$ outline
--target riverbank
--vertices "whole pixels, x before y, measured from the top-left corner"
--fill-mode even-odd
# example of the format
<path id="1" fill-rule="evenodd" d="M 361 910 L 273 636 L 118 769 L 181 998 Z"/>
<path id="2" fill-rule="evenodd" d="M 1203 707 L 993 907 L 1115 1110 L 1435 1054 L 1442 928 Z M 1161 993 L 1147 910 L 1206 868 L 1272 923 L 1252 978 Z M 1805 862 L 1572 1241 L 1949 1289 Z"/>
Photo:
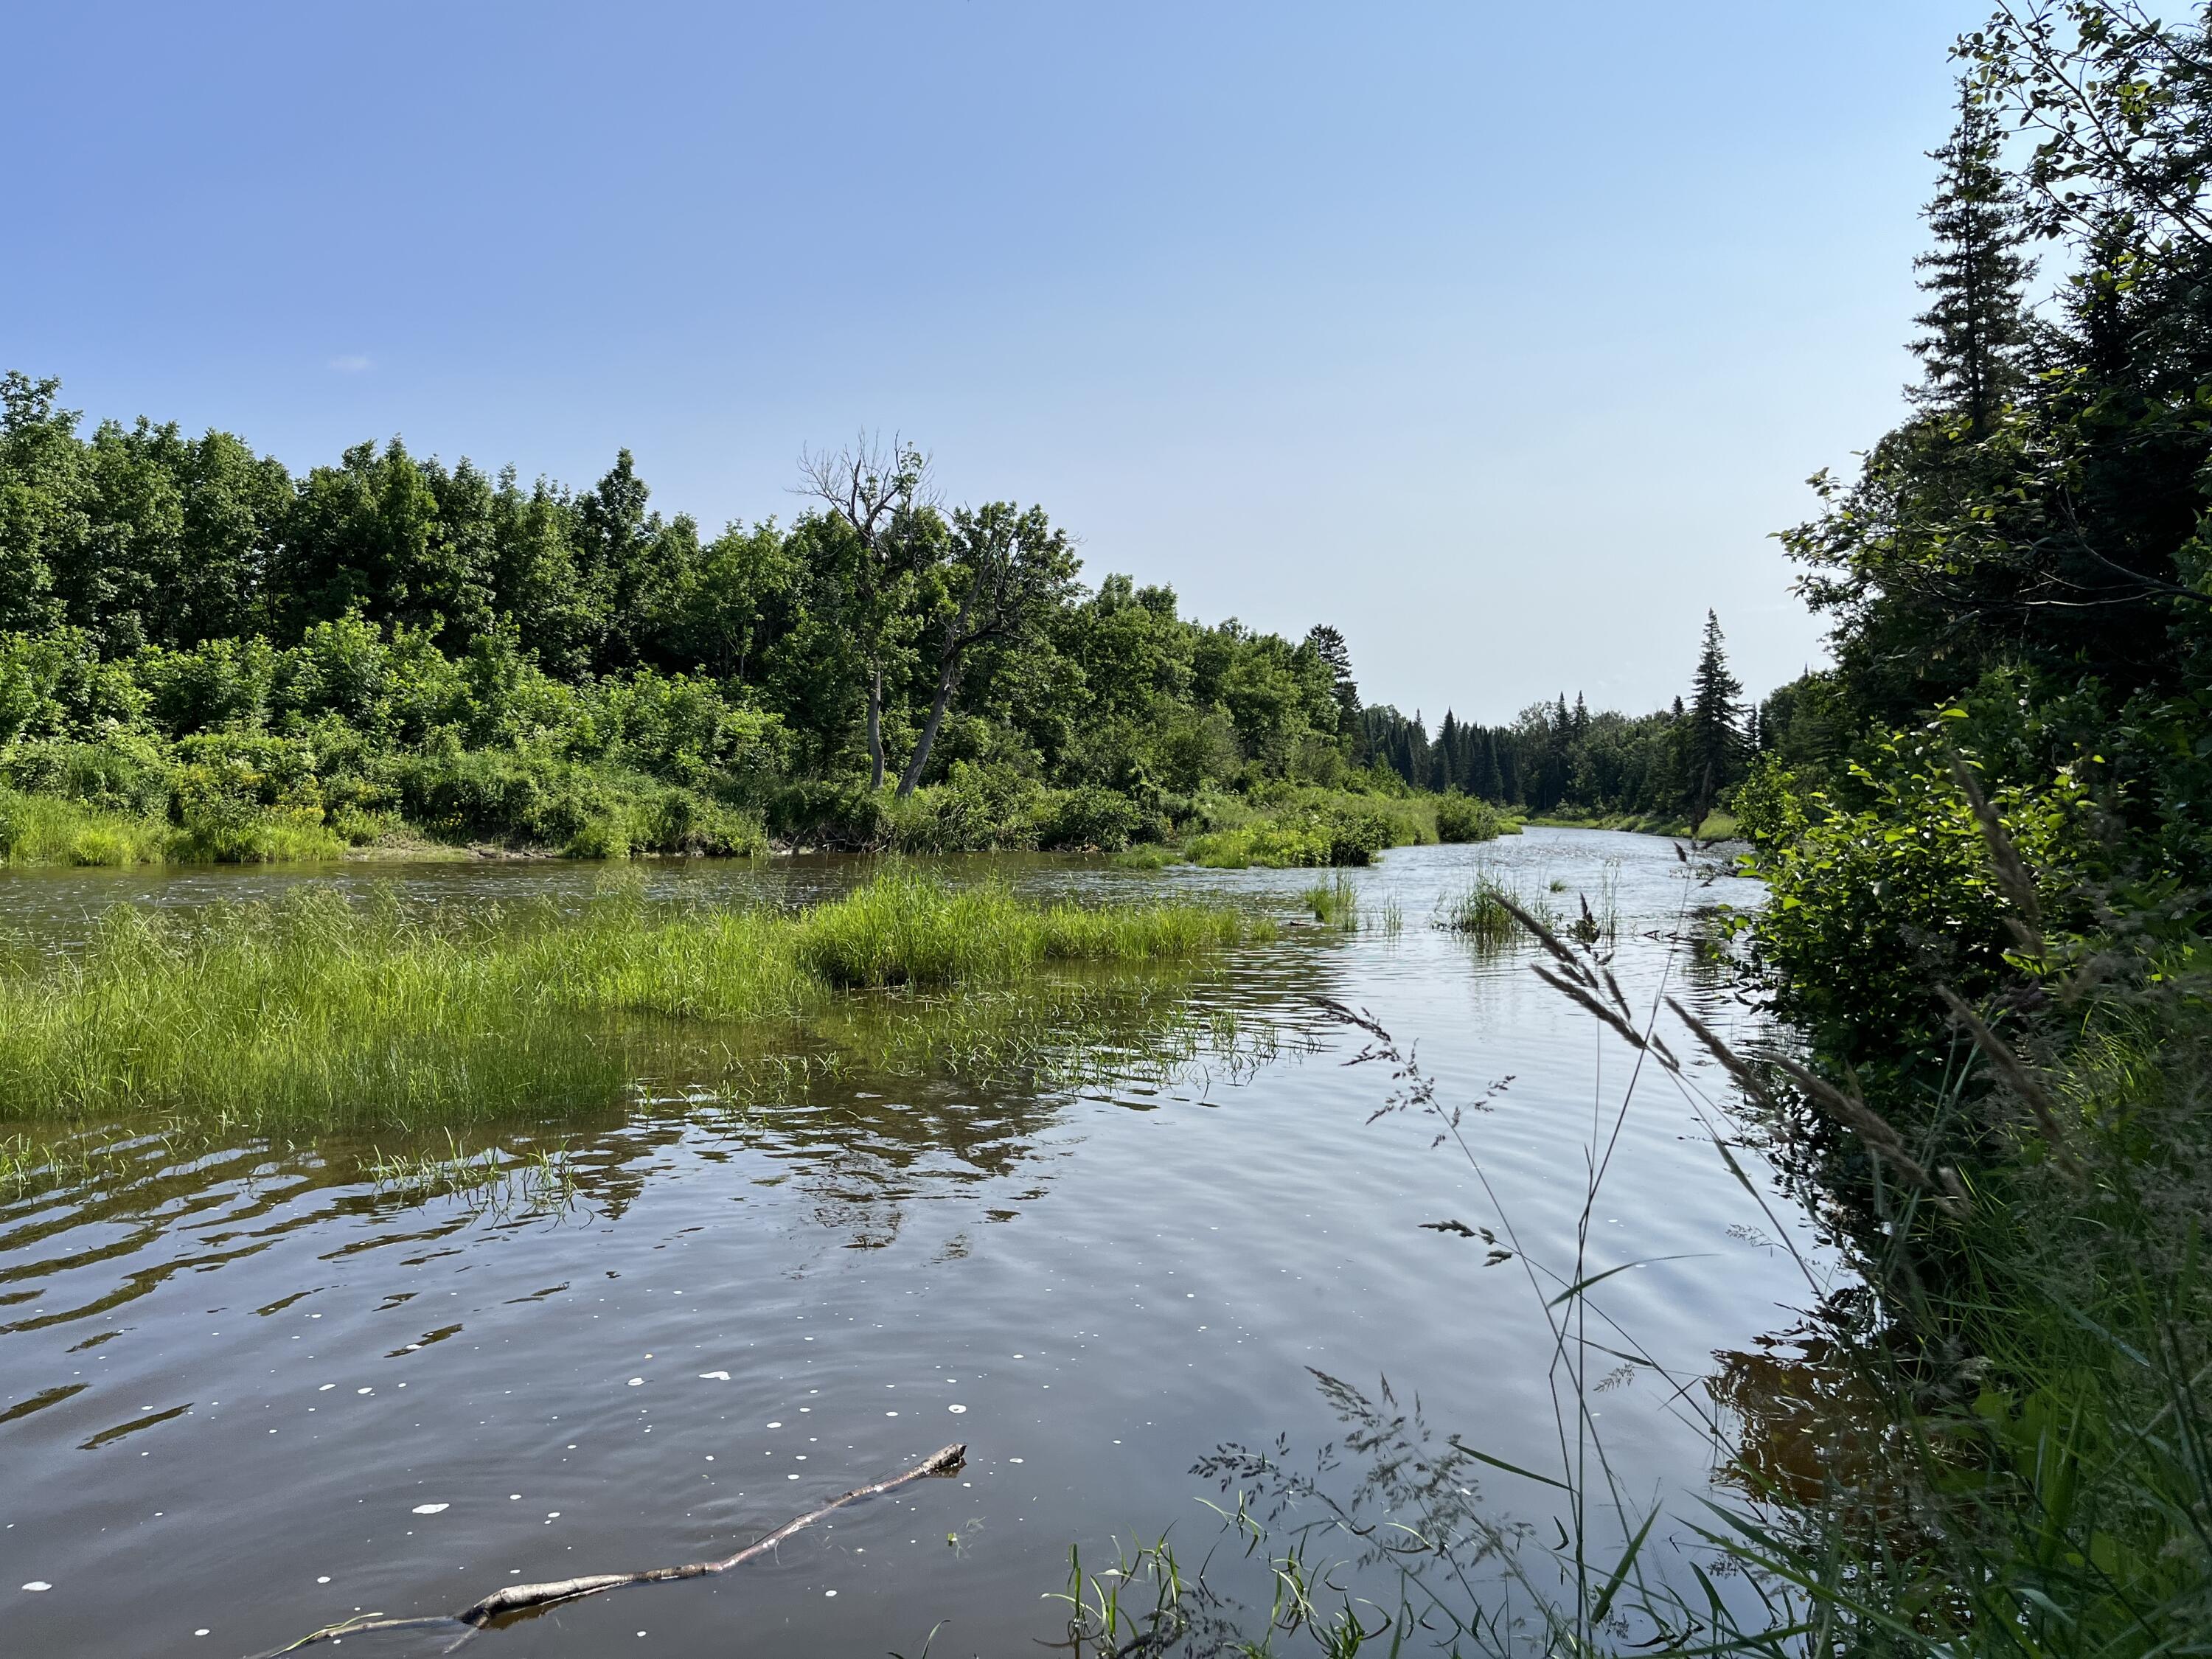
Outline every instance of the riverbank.
<path id="1" fill-rule="evenodd" d="M 836 850 L 915 854 L 1046 850 L 1125 854 L 1151 867 L 1185 860 L 1215 868 L 1359 866 L 1395 846 L 1485 841 L 1518 831 L 1519 821 L 1489 804 L 1460 798 L 1276 785 L 1243 793 L 1206 793 L 1185 804 L 1181 819 L 1146 819 L 1127 799 L 1108 792 L 985 788 L 968 777 L 900 797 L 891 791 L 798 789 L 757 811 L 625 775 L 599 773 L 589 806 L 413 817 L 392 811 L 356 815 L 326 805 L 234 800 L 212 808 L 160 796 L 155 810 L 130 811 L 87 799 L 0 787 L 0 865 L 108 867 L 221 863 L 308 863 L 430 858 L 553 859 L 608 861 L 650 857 L 758 857 L 778 852 Z M 542 834 L 574 823 L 565 840 Z"/>
<path id="2" fill-rule="evenodd" d="M 1712 842 L 1735 839 L 1739 832 L 1737 819 L 1727 811 L 1711 811 L 1694 829 L 1685 817 L 1611 813 L 1581 814 L 1556 810 L 1548 813 L 1531 815 L 1523 820 L 1528 824 L 1546 827 L 1596 829 Z"/>

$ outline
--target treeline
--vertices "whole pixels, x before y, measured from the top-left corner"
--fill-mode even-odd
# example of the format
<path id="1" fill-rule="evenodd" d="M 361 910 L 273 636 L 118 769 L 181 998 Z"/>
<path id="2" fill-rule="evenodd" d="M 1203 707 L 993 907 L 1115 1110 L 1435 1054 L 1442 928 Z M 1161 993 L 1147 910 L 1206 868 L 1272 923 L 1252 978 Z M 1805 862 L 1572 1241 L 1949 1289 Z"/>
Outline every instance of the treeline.
<path id="1" fill-rule="evenodd" d="M 1589 711 L 1583 696 L 1531 705 L 1510 726 L 1462 722 L 1449 711 L 1432 738 L 1418 714 L 1410 719 L 1386 704 L 1359 709 L 1358 755 L 1386 769 L 1416 788 L 1458 793 L 1529 815 L 1570 813 L 1702 823 L 1710 811 L 1726 804 L 1761 749 L 1796 739 L 1801 693 L 1789 687 L 1761 706 L 1743 702 L 1741 684 L 1729 670 L 1718 619 L 1709 611 L 1702 648 L 1687 692 L 1667 709 L 1643 715 Z"/>
<path id="2" fill-rule="evenodd" d="M 1790 1443 L 1792 1470 L 1759 1483 L 1758 1445 L 1735 1465 L 1762 1511 L 1742 1532 L 1768 1583 L 1798 1586 L 1825 1651 L 2080 1656 L 2180 1651 L 2211 1628 L 2211 1300 L 2199 1259 L 2212 1171 L 2212 7 L 2167 25 L 2127 0 L 2008 6 L 1955 47 L 1962 68 L 1957 126 L 1940 150 L 1909 411 L 1847 477 L 1820 476 L 1819 514 L 1784 537 L 1808 599 L 1830 619 L 1835 667 L 1784 689 L 1761 715 L 1762 755 L 1733 798 L 1769 892 L 1742 930 L 1767 996 L 1802 1031 L 1816 1071 L 1774 1078 L 1775 1146 L 1850 1257 L 1854 1288 L 1819 1304 L 1799 1340 L 1806 1361 L 1729 1402 Z"/>
<path id="3" fill-rule="evenodd" d="M 1344 641 L 1325 625 L 1298 640 L 1182 616 L 1174 592 L 1114 574 L 1085 589 L 1071 539 L 1037 507 L 942 505 L 918 451 L 866 444 L 803 462 L 805 507 L 791 523 L 732 524 L 710 537 L 689 516 L 656 512 L 629 453 L 583 491 L 365 443 L 298 476 L 232 434 L 107 421 L 87 431 L 52 382 L 11 372 L 0 385 L 0 786 L 142 813 L 162 793 L 179 820 L 198 796 L 312 817 L 349 838 L 382 833 L 398 815 L 443 832 L 568 844 L 617 836 L 641 847 L 732 848 L 767 829 L 799 839 L 878 841 L 895 816 L 923 843 L 1115 845 L 1213 827 L 1225 798 L 1378 787 L 1355 763 L 1360 706 Z"/>

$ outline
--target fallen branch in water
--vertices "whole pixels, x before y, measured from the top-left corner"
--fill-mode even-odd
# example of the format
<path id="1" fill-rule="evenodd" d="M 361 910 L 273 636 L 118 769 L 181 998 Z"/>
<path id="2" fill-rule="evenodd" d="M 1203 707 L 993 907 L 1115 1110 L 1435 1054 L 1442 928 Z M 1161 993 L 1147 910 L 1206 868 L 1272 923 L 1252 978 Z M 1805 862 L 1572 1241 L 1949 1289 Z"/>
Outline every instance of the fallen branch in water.
<path id="1" fill-rule="evenodd" d="M 570 1601 L 635 1584 L 665 1582 L 720 1574 L 769 1552 L 787 1538 L 843 1506 L 864 1498 L 882 1494 L 919 1479 L 956 1473 L 964 1462 L 965 1444 L 947 1445 L 900 1474 L 849 1491 L 724 1559 L 623 1573 L 585 1576 L 539 1583 L 506 1586 L 455 1614 L 404 1618 L 366 1615 L 319 1630 L 254 1659 L 275 1659 L 318 1644 L 371 1631 L 455 1627 L 455 1636 L 440 1652 L 452 1654 L 494 1620 L 504 1615 Z"/>

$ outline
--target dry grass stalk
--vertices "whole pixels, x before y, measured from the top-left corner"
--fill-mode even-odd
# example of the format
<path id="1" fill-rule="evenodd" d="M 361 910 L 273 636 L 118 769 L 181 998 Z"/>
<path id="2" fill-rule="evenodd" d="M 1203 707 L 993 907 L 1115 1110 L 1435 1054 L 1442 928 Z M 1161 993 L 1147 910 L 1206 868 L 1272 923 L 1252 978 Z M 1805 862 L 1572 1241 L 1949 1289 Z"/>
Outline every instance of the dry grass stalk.
<path id="1" fill-rule="evenodd" d="M 1958 1024 L 1969 1034 L 1978 1048 L 2014 1094 L 2028 1108 L 2054 1157 L 2069 1174 L 2079 1176 L 2081 1171 L 2050 1093 L 2013 1051 L 1951 987 L 1939 985 L 1937 993 Z"/>
<path id="2" fill-rule="evenodd" d="M 1897 1130 L 1861 1099 L 1838 1088 L 1793 1060 L 1778 1056 L 1771 1063 L 1797 1087 L 1840 1123 L 1856 1133 L 1870 1152 L 1920 1188 L 1937 1195 L 1935 1201 L 1948 1213 L 1962 1213 L 1968 1200 L 1956 1172 L 1948 1168 L 1936 1175 L 1913 1156 Z M 1773 1095 L 1753 1066 L 1735 1053 L 1723 1040 L 1677 999 L 1669 996 L 1668 1006 L 1734 1079 L 1760 1100 L 1774 1104 Z"/>
<path id="3" fill-rule="evenodd" d="M 2039 900 L 2033 880 L 2015 844 L 1972 770 L 1954 749 L 1948 756 L 1952 775 L 1968 801 L 1990 848 L 1999 884 L 2019 915 L 2006 921 L 2026 952 L 2040 959 L 2045 954 Z"/>

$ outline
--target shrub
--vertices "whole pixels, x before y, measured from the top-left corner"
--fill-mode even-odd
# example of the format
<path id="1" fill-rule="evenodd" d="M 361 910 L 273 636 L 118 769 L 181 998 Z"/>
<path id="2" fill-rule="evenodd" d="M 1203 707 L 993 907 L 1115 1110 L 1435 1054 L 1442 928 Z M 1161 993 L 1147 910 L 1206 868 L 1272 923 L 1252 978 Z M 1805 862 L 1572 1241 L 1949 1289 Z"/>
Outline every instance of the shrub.
<path id="1" fill-rule="evenodd" d="M 1811 1026 L 1823 1049 L 1845 1058 L 1878 1048 L 1899 1052 L 1935 1039 L 1942 1026 L 1933 988 L 1946 983 L 1972 999 L 1994 982 L 2018 942 L 2006 921 L 2021 919 L 2008 901 L 1979 823 L 1953 776 L 1938 734 L 1899 734 L 1875 747 L 1874 766 L 1854 762 L 1850 770 L 1863 803 L 1847 807 L 1826 793 L 1790 796 L 1785 773 L 1761 775 L 1737 799 L 1760 843 L 1759 866 L 1769 886 L 1768 903 L 1746 926 L 1781 1012 Z M 2051 908 L 2070 907 L 2090 849 L 2086 792 L 2069 770 L 2039 789 L 2014 786 L 1995 790 L 1991 801 Z"/>
<path id="2" fill-rule="evenodd" d="M 1439 799 L 1436 806 L 1437 838 L 1443 843 L 1458 844 L 1488 842 L 1504 833 L 1507 819 L 1490 803 L 1452 791 Z"/>
<path id="3" fill-rule="evenodd" d="M 784 839 L 847 848 L 875 846 L 882 837 L 888 792 L 871 791 L 863 781 L 812 779 L 789 784 L 769 797 L 765 820 L 771 833 Z"/>
<path id="4" fill-rule="evenodd" d="M 0 744 L 24 738 L 98 738 L 136 726 L 145 709 L 146 697 L 125 664 L 102 660 L 92 639 L 81 629 L 64 627 L 43 635 L 0 634 Z"/>
<path id="5" fill-rule="evenodd" d="M 562 849 L 567 856 L 578 859 L 619 860 L 629 858 L 631 851 L 630 827 L 627 812 L 614 811 L 593 815 L 577 830 Z"/>
<path id="6" fill-rule="evenodd" d="M 1113 852 L 1125 850 L 1133 841 L 1163 839 L 1168 829 L 1164 821 L 1144 812 L 1125 795 L 1091 786 L 1052 793 L 1036 821 L 1036 844 L 1044 848 L 1089 848 Z"/>
<path id="7" fill-rule="evenodd" d="M 671 788 L 642 801 L 631 815 L 631 832 L 637 844 L 656 853 L 720 856 L 757 856 L 767 851 L 767 836 L 762 819 L 757 813 L 727 805 L 695 791 Z"/>
<path id="8" fill-rule="evenodd" d="M 173 773 L 153 739 L 124 734 L 99 744 L 54 739 L 21 742 L 0 752 L 0 781 L 21 792 L 52 797 L 101 811 L 140 817 L 166 815 L 171 801 Z"/>
<path id="9" fill-rule="evenodd" d="M 902 799 L 893 796 L 884 800 L 883 843 L 889 850 L 910 854 L 945 854 L 1031 848 L 1038 843 L 1038 813 L 1045 797 L 1041 786 L 1006 763 L 956 763 L 945 783 L 917 790 Z"/>
<path id="10" fill-rule="evenodd" d="M 323 823 L 319 809 L 302 807 L 262 809 L 228 800 L 213 808 L 191 812 L 170 842 L 167 854 L 174 861 L 246 863 L 327 860 L 341 858 L 346 848 L 343 839 Z"/>
<path id="11" fill-rule="evenodd" d="M 587 769 L 536 751 L 465 751 L 451 734 L 425 753 L 399 757 L 392 770 L 407 814 L 437 833 L 456 836 L 507 839 L 548 846 L 568 846 L 596 818 L 605 818 L 615 810 L 616 799 Z"/>

